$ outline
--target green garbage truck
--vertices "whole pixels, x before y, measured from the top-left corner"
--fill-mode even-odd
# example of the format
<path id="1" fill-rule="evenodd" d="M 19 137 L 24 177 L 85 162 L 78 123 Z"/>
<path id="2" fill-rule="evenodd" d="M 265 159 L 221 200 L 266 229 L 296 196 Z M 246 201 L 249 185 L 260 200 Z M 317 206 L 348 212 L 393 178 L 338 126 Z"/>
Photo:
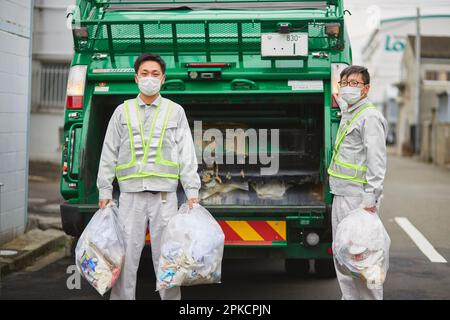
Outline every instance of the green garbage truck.
<path id="1" fill-rule="evenodd" d="M 79 0 L 69 12 L 68 21 L 73 33 L 74 53 L 68 80 L 64 122 L 64 144 L 62 150 L 60 188 L 64 201 L 61 205 L 63 228 L 67 234 L 78 237 L 97 209 L 98 193 L 96 182 L 100 155 L 107 126 L 115 108 L 125 100 L 138 96 L 138 88 L 134 81 L 134 61 L 143 51 L 159 54 L 167 63 L 166 78 L 161 94 L 183 106 L 193 133 L 202 184 L 200 192 L 201 203 L 214 215 L 226 235 L 225 258 L 284 259 L 287 273 L 304 274 L 314 271 L 320 276 L 331 277 L 335 275 L 332 258 L 331 211 L 332 196 L 329 189 L 327 171 L 340 118 L 339 109 L 331 94 L 336 91 L 341 70 L 351 63 L 351 49 L 344 23 L 344 8 L 341 0 L 308 1 L 280 0 L 170 0 L 137 1 Z M 179 188 L 179 202 L 185 201 L 183 190 Z M 114 198 L 121 192 L 114 182 Z"/>

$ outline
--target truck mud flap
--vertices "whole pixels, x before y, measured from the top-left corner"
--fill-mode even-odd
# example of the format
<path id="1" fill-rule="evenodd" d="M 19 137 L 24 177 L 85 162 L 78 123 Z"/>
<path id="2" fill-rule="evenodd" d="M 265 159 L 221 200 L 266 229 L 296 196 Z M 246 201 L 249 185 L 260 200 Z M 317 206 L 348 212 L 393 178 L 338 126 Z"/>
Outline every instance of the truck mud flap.
<path id="1" fill-rule="evenodd" d="M 60 209 L 62 222 L 63 231 L 67 234 L 76 237 L 80 237 L 85 227 L 84 222 L 84 216 L 80 211 L 78 207 L 65 203 L 60 205 Z"/>

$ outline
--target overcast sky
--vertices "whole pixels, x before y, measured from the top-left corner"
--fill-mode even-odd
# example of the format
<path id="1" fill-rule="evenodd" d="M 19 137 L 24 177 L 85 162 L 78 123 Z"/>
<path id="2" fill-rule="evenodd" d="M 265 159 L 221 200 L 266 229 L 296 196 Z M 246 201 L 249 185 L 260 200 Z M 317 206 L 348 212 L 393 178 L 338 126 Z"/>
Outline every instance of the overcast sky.
<path id="1" fill-rule="evenodd" d="M 360 50 L 367 41 L 369 36 L 377 25 L 377 21 L 388 18 L 410 16 L 416 15 L 416 8 L 420 6 L 421 14 L 450 14 L 450 0 L 344 0 L 344 8 L 350 11 L 352 15 L 346 15 L 346 22 L 352 43 L 354 63 L 361 63 L 360 58 Z"/>

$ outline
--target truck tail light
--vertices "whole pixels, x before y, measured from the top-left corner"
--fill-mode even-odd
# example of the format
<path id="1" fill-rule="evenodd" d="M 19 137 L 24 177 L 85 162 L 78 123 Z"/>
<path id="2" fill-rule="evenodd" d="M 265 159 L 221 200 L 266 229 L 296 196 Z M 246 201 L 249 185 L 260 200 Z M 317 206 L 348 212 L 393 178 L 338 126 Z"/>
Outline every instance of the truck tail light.
<path id="1" fill-rule="evenodd" d="M 63 175 L 67 175 L 68 170 L 67 163 L 68 162 L 64 162 L 63 165 L 62 169 L 62 173 Z"/>
<path id="2" fill-rule="evenodd" d="M 87 70 L 87 66 L 83 65 L 76 65 L 71 67 L 69 74 L 66 95 L 67 96 L 66 101 L 66 109 L 83 109 L 83 102 Z"/>
<path id="3" fill-rule="evenodd" d="M 87 40 L 89 37 L 89 33 L 87 27 L 80 27 L 78 28 L 74 28 L 73 31 L 74 35 L 81 40 Z"/>
<path id="4" fill-rule="evenodd" d="M 335 99 L 334 100 L 333 94 L 337 94 L 339 91 L 339 86 L 338 82 L 340 81 L 340 75 L 341 73 L 348 65 L 344 63 L 332 63 L 331 66 L 331 83 L 332 103 L 332 108 L 339 108 L 339 106 Z"/>
<path id="5" fill-rule="evenodd" d="M 337 38 L 339 37 L 340 29 L 340 24 L 338 23 L 327 23 L 329 24 L 325 24 L 325 32 L 329 37 L 333 37 Z"/>

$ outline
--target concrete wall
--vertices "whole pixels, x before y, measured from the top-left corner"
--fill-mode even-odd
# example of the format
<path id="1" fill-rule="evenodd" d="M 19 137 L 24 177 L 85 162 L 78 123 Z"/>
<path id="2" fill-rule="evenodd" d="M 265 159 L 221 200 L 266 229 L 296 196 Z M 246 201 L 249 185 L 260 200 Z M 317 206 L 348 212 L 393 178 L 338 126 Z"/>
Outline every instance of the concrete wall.
<path id="1" fill-rule="evenodd" d="M 28 140 L 31 55 L 31 44 L 32 0 L 12 0 L 8 1 L 0 1 L 0 182 L 4 184 L 1 189 L 0 198 L 0 244 L 10 240 L 24 231 L 27 219 L 28 165 Z"/>
<path id="2" fill-rule="evenodd" d="M 396 128 L 396 138 L 397 154 L 402 155 L 405 151 L 405 144 L 408 144 L 410 140 L 410 126 L 414 119 L 414 98 L 412 90 L 415 86 L 416 80 L 414 76 L 416 68 L 414 57 L 411 46 L 407 46 L 402 59 L 400 71 L 400 81 L 404 83 L 404 88 L 401 94 L 398 98 L 398 118 Z"/>
<path id="3" fill-rule="evenodd" d="M 62 114 L 48 113 L 31 113 L 30 133 L 31 132 L 29 153 L 30 151 L 30 160 L 35 161 L 44 161 L 59 164 L 61 159 L 61 145 L 59 132 L 63 125 L 64 118 Z"/>
<path id="4" fill-rule="evenodd" d="M 65 62 L 70 61 L 72 57 L 73 47 L 72 35 L 71 30 L 66 28 L 66 10 L 68 6 L 75 3 L 75 0 L 35 0 L 34 13 L 33 48 L 33 59 L 38 60 L 61 61 Z"/>
<path id="5" fill-rule="evenodd" d="M 435 156 L 435 150 L 434 146 L 435 142 L 435 129 L 431 121 L 426 121 L 422 124 L 421 131 L 421 139 L 420 158 L 424 161 L 428 162 L 432 162 L 434 160 Z"/>
<path id="6" fill-rule="evenodd" d="M 432 162 L 440 166 L 450 166 L 450 123 L 443 123 L 426 121 L 422 126 L 422 132 L 421 151 L 420 155 L 421 159 L 428 162 Z"/>
<path id="7" fill-rule="evenodd" d="M 73 54 L 73 43 L 71 30 L 67 29 L 66 24 L 66 10 L 68 6 L 75 3 L 75 0 L 35 0 L 34 13 L 33 48 L 33 64 L 36 69 L 42 62 L 55 63 L 65 63 L 70 64 Z M 63 104 L 58 108 L 50 110 L 41 109 L 37 110 L 32 109 L 31 114 L 30 161 L 45 161 L 57 164 L 60 162 L 61 154 L 59 135 L 59 130 L 63 126 L 64 118 L 64 106 Z M 38 82 L 33 83 L 33 90 L 38 90 Z"/>
<path id="8" fill-rule="evenodd" d="M 436 154 L 435 159 L 435 163 L 442 166 L 446 166 L 450 165 L 450 123 L 438 123 L 436 130 L 436 148 L 435 152 Z"/>

